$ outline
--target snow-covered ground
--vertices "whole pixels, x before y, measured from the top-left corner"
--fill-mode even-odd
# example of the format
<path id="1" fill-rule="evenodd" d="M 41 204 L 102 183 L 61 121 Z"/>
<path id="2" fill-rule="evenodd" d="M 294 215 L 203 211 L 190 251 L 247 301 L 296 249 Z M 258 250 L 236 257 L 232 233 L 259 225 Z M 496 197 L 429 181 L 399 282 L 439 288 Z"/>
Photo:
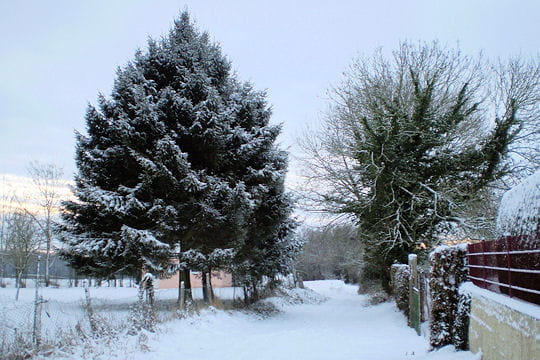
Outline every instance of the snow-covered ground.
<path id="1" fill-rule="evenodd" d="M 368 307 L 366 297 L 357 294 L 355 286 L 346 285 L 339 281 L 306 282 L 309 288 L 326 297 L 327 301 L 311 301 L 296 305 L 278 298 L 267 299 L 282 311 L 269 317 L 263 317 L 248 312 L 207 309 L 190 318 L 175 320 L 161 324 L 156 333 L 145 333 L 143 337 L 127 336 L 112 344 L 78 347 L 67 359 L 130 359 L 134 360 L 175 359 L 192 360 L 217 359 L 252 360 L 277 359 L 314 360 L 318 359 L 405 360 L 409 359 L 442 360 L 476 360 L 480 357 L 468 352 L 455 352 L 451 346 L 430 353 L 428 341 L 408 328 L 404 316 L 397 311 L 394 303 L 385 303 Z M 311 296 L 312 300 L 318 297 Z"/>
<path id="2" fill-rule="evenodd" d="M 357 286 L 345 285 L 342 281 L 314 281 L 305 284 L 314 291 L 291 290 L 288 298 L 273 298 L 264 300 L 282 311 L 266 317 L 254 312 L 217 310 L 210 307 L 191 317 L 160 323 L 157 332 L 133 336 L 123 335 L 118 339 L 79 345 L 61 353 L 57 352 L 52 357 L 56 359 L 130 359 L 134 360 L 171 359 L 195 360 L 216 359 L 252 360 L 277 359 L 314 360 L 318 359 L 405 360 L 409 359 L 428 360 L 476 360 L 480 357 L 469 352 L 455 352 L 451 346 L 430 353 L 428 341 L 407 327 L 405 318 L 391 302 L 369 306 L 365 296 L 356 294 Z M 43 295 L 59 303 L 58 308 L 66 312 L 70 306 L 74 307 L 82 301 L 83 295 L 82 289 L 46 289 Z M 123 288 L 118 291 L 112 288 L 91 289 L 96 302 L 104 302 L 107 297 L 111 303 L 121 304 L 131 303 L 136 289 Z M 172 301 L 175 295 L 170 291 L 159 291 L 159 296 L 163 299 L 170 297 Z M 31 299 L 30 292 L 21 294 L 22 304 Z M 0 304 L 7 308 L 6 297 L 0 297 Z M 57 297 L 60 293 L 65 293 L 62 300 Z"/>
<path id="3" fill-rule="evenodd" d="M 46 341 L 56 338 L 59 334 L 74 331 L 79 323 L 84 329 L 88 328 L 88 323 L 83 306 L 85 302 L 85 295 L 84 288 L 80 287 L 62 288 L 39 288 L 39 294 L 43 299 L 41 322 L 42 338 Z M 34 315 L 35 288 L 30 287 L 20 289 L 19 300 L 15 301 L 16 288 L 11 287 L 0 288 L 0 342 L 4 340 L 9 341 L 18 334 L 29 338 L 33 327 Z M 93 308 L 96 314 L 103 318 L 112 326 L 118 326 L 128 321 L 130 309 L 138 300 L 138 287 L 90 287 L 89 291 Z M 176 289 L 156 290 L 156 301 L 158 305 L 158 316 L 165 319 L 171 318 L 174 311 L 178 294 Z M 214 292 L 219 298 L 228 300 L 241 297 L 243 293 L 241 288 L 215 288 Z M 193 298 L 202 300 L 202 289 L 193 289 Z"/>

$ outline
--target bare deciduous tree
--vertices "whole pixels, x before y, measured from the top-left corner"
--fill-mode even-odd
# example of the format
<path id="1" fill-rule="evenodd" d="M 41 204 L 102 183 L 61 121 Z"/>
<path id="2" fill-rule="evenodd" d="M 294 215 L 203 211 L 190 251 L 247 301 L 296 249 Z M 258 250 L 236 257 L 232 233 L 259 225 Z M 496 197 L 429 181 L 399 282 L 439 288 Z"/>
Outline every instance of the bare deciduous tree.
<path id="1" fill-rule="evenodd" d="M 51 226 L 53 217 L 55 210 L 59 208 L 60 202 L 60 189 L 62 185 L 62 177 L 63 173 L 62 169 L 53 164 L 49 164 L 37 162 L 31 162 L 28 168 L 31 178 L 39 193 L 39 203 L 43 212 L 43 217 L 35 217 L 44 233 L 46 243 L 45 266 L 45 285 L 49 287 L 50 281 L 49 271 L 50 265 L 50 256 L 53 237 Z"/>
<path id="2" fill-rule="evenodd" d="M 512 102 L 517 104 L 516 110 L 520 119 L 520 128 L 515 133 L 513 141 L 509 146 L 506 164 L 508 171 L 512 176 L 512 185 L 531 174 L 540 167 L 540 55 L 534 59 L 513 58 L 505 62 L 501 61 L 492 67 L 493 74 L 492 81 L 493 90 L 490 99 L 497 119 L 503 119 L 506 112 L 512 110 Z"/>
<path id="3" fill-rule="evenodd" d="M 8 184 L 5 178 L 2 178 L 0 189 L 0 286 L 5 286 L 5 283 L 3 283 L 5 263 L 7 258 L 5 253 L 6 247 L 6 241 L 8 233 L 8 221 L 14 208 L 14 205 L 16 201 L 16 197 L 14 192 Z"/>
<path id="4" fill-rule="evenodd" d="M 28 213 L 20 209 L 9 215 L 7 223 L 7 232 L 5 242 L 5 251 L 8 258 L 15 270 L 16 274 L 16 285 L 17 289 L 16 296 L 16 300 L 18 300 L 19 290 L 21 286 L 23 273 L 28 269 L 32 255 L 36 255 L 40 242 L 34 220 Z"/>
<path id="5" fill-rule="evenodd" d="M 307 227 L 300 230 L 297 235 L 304 243 L 303 250 L 297 261 L 296 268 L 297 272 L 301 275 L 304 280 L 314 280 L 340 278 L 349 283 L 354 283 L 358 282 L 361 269 L 363 248 L 361 243 L 357 240 L 357 230 L 355 226 L 350 224 L 335 224 L 320 228 L 312 229 Z"/>

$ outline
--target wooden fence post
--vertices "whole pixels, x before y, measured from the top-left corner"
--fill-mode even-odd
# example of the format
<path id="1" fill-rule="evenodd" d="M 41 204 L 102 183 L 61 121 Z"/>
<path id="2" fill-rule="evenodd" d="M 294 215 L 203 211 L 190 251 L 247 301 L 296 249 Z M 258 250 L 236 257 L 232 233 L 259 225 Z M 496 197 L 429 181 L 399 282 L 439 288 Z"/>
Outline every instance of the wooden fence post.
<path id="1" fill-rule="evenodd" d="M 417 258 L 417 254 L 409 254 L 408 259 L 408 263 L 410 268 L 409 291 L 409 326 L 414 328 L 419 336 L 420 334 L 420 303 L 419 284 L 418 279 Z"/>

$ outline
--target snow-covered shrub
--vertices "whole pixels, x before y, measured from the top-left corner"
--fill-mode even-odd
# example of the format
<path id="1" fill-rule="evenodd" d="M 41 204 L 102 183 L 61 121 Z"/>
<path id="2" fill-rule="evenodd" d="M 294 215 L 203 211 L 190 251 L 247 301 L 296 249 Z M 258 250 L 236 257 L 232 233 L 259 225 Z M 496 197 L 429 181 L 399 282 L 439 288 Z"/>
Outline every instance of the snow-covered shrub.
<path id="1" fill-rule="evenodd" d="M 384 303 L 390 300 L 390 295 L 385 291 L 382 290 L 377 292 L 370 294 L 367 302 L 370 305 L 377 305 L 383 303 Z"/>
<path id="2" fill-rule="evenodd" d="M 9 337 L 4 334 L 0 334 L 0 359 L 5 360 L 11 360 L 28 359 L 32 357 L 35 351 L 35 347 L 31 340 L 31 337 L 22 335 L 23 334 L 17 334 L 13 337 Z"/>
<path id="3" fill-rule="evenodd" d="M 131 327 L 128 333 L 132 335 L 140 333 L 143 329 L 151 332 L 155 332 L 155 327 L 157 320 L 157 316 L 154 307 L 154 284 L 155 278 L 151 273 L 146 273 L 143 278 L 139 290 L 137 303 L 131 308 Z M 146 294 L 146 301 L 145 298 L 145 292 Z"/>
<path id="4" fill-rule="evenodd" d="M 105 330 L 104 326 L 105 322 L 104 319 L 95 313 L 92 303 L 89 289 L 85 287 L 85 301 L 83 305 L 83 308 L 91 330 L 92 336 L 98 336 L 102 334 Z"/>
<path id="5" fill-rule="evenodd" d="M 468 331 L 470 320 L 470 315 L 471 297 L 470 293 L 459 291 L 459 297 L 458 304 L 455 321 L 454 330 L 453 343 L 457 349 L 464 350 L 468 349 Z"/>
<path id="6" fill-rule="evenodd" d="M 503 235 L 512 235 L 535 234 L 540 232 L 540 170 L 538 170 L 521 183 L 505 193 L 501 201 L 498 213 L 497 222 L 497 230 Z"/>
<path id="7" fill-rule="evenodd" d="M 459 289 L 460 284 L 467 280 L 467 249 L 465 244 L 454 246 L 440 246 L 430 253 L 430 262 L 431 268 L 429 284 L 432 302 L 430 325 L 430 345 L 436 348 L 451 344 L 454 344 L 456 334 L 462 334 L 463 329 L 458 330 L 457 325 L 463 326 L 466 321 L 460 319 L 459 324 L 455 321 L 458 317 L 458 305 L 460 300 Z"/>
<path id="8" fill-rule="evenodd" d="M 392 294 L 394 295 L 397 307 L 406 315 L 408 315 L 409 303 L 409 289 L 410 269 L 409 265 L 403 264 L 394 264 L 391 268 Z"/>
<path id="9" fill-rule="evenodd" d="M 269 301 L 261 300 L 251 304 L 247 308 L 247 310 L 256 314 L 261 318 L 265 319 L 280 313 L 280 310 L 275 303 Z"/>
<path id="10" fill-rule="evenodd" d="M 288 288 L 282 285 L 274 289 L 272 296 L 264 298 L 246 306 L 244 310 L 253 313 L 262 318 L 267 318 L 275 315 L 281 312 L 287 307 L 292 305 L 311 304 L 320 304 L 328 300 L 328 298 L 308 288 L 300 289 L 302 288 Z"/>
<path id="11" fill-rule="evenodd" d="M 319 304 L 329 299 L 328 298 L 308 288 L 300 289 L 302 288 L 289 288 L 282 286 L 275 290 L 275 296 L 269 300 L 272 301 L 278 298 L 283 302 L 287 304 L 295 305 L 304 304 Z"/>

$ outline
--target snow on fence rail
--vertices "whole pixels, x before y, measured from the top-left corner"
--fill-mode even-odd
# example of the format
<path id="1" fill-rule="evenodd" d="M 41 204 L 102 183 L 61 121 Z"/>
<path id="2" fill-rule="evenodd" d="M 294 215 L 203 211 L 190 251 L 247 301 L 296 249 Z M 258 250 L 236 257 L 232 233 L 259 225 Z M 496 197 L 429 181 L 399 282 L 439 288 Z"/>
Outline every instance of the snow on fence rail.
<path id="1" fill-rule="evenodd" d="M 535 235 L 508 236 L 492 241 L 484 241 L 468 245 L 468 261 L 469 279 L 476 285 L 483 288 L 540 305 L 540 233 Z"/>

